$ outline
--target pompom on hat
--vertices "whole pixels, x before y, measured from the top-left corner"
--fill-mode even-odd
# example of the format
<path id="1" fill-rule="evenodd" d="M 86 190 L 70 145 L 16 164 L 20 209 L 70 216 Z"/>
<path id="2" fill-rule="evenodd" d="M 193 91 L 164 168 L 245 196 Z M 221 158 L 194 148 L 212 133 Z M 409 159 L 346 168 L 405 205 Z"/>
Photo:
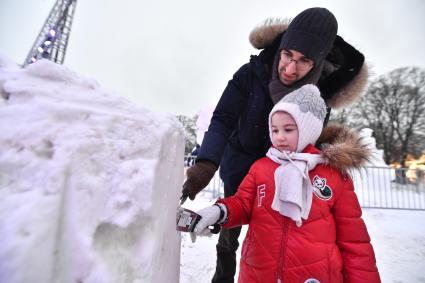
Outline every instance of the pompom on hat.
<path id="1" fill-rule="evenodd" d="M 299 134 L 298 139 L 297 152 L 301 152 L 308 144 L 315 144 L 323 129 L 323 125 L 326 114 L 326 105 L 323 99 L 320 95 L 320 91 L 315 85 L 307 84 L 283 97 L 279 102 L 275 104 L 269 115 L 269 133 L 271 138 L 272 134 L 271 127 L 271 119 L 274 113 L 281 111 L 290 114 L 296 122 Z"/>
<path id="2" fill-rule="evenodd" d="M 282 38 L 279 50 L 283 49 L 290 50 L 295 50 L 301 53 L 308 58 L 314 61 L 317 66 L 326 58 L 332 47 L 337 34 L 338 24 L 336 18 L 330 11 L 325 8 L 316 7 L 307 9 L 296 16 L 290 23 Z"/>

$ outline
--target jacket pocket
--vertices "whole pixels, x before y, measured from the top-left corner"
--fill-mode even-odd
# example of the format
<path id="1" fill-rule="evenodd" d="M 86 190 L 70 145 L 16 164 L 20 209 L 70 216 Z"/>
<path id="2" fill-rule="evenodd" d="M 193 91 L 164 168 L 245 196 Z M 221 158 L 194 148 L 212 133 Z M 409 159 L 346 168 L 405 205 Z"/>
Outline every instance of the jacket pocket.
<path id="1" fill-rule="evenodd" d="M 330 283 L 342 283 L 343 281 L 343 277 L 342 270 L 343 266 L 342 261 L 342 256 L 338 247 L 335 246 L 331 248 L 328 254 L 328 259 L 329 275 L 328 273 Z"/>

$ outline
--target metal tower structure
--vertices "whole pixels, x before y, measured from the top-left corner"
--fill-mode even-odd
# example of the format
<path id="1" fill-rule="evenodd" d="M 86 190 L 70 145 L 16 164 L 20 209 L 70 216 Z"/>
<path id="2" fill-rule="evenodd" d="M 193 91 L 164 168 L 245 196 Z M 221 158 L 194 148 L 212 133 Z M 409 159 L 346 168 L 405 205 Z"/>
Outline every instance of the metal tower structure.
<path id="1" fill-rule="evenodd" d="M 76 5 L 76 0 L 57 0 L 35 41 L 23 64 L 24 67 L 29 64 L 33 63 L 40 59 L 44 58 L 52 61 L 56 63 L 62 64 L 64 61 L 67 45 L 71 29 L 73 17 Z"/>

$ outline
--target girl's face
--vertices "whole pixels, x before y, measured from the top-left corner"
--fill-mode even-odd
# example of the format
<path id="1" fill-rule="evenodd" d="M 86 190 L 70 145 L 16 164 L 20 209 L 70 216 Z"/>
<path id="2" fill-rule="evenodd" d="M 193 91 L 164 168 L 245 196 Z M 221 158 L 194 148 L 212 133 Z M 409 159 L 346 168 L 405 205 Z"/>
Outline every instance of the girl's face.
<path id="1" fill-rule="evenodd" d="M 298 140 L 298 134 L 299 134 L 297 126 L 294 120 L 291 115 L 286 112 L 278 111 L 273 114 L 271 118 L 271 132 L 272 130 L 271 140 L 274 147 L 281 151 L 289 151 L 294 152 L 297 150 Z"/>

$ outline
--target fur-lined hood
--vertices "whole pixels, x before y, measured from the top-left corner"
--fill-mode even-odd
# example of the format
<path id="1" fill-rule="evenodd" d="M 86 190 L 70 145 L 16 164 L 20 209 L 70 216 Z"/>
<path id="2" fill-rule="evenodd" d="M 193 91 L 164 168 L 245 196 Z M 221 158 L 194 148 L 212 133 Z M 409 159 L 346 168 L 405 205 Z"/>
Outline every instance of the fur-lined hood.
<path id="1" fill-rule="evenodd" d="M 318 143 L 324 157 L 328 160 L 328 164 L 344 172 L 346 172 L 352 169 L 358 169 L 366 165 L 366 163 L 370 161 L 372 156 L 371 151 L 368 145 L 363 143 L 362 138 L 353 130 L 343 125 L 334 123 L 328 125 L 323 131 L 317 142 Z"/>
<path id="2" fill-rule="evenodd" d="M 337 35 L 333 48 L 329 55 L 327 56 L 323 73 L 318 85 L 323 97 L 331 107 L 337 109 L 346 107 L 351 104 L 361 96 L 366 86 L 368 77 L 368 68 L 361 53 Z M 252 30 L 249 36 L 250 42 L 255 49 L 264 49 L 260 54 L 265 64 L 271 69 L 273 59 L 279 46 L 282 35 L 287 30 L 290 20 L 288 19 L 268 19 Z"/>

